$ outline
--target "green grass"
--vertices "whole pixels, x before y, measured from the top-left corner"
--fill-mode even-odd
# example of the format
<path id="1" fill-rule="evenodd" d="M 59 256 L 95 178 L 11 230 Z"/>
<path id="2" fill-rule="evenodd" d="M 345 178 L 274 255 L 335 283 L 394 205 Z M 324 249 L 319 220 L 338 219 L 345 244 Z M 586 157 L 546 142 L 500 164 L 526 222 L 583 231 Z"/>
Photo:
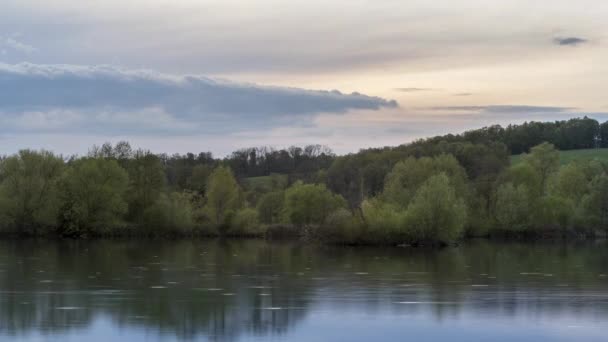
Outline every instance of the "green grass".
<path id="1" fill-rule="evenodd" d="M 597 159 L 603 161 L 608 162 L 608 148 L 604 148 L 600 149 L 587 149 L 564 151 L 560 151 L 560 158 L 561 164 L 567 164 L 573 161 L 578 160 L 586 160 Z M 516 164 L 521 161 L 522 155 L 512 155 L 511 158 L 511 163 Z"/>
<path id="2" fill-rule="evenodd" d="M 250 189 L 258 189 L 262 190 L 266 192 L 274 190 L 279 184 L 287 184 L 287 175 L 281 174 L 275 174 L 268 176 L 252 177 L 244 178 L 243 180 L 244 186 Z"/>

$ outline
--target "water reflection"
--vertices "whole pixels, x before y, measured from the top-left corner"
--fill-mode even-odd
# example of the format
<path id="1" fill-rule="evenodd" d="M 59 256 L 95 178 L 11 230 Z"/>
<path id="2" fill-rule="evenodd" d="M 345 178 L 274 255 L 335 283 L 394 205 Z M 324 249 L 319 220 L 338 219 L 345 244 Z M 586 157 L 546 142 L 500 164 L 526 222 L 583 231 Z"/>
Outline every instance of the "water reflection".
<path id="1" fill-rule="evenodd" d="M 604 322 L 608 317 L 608 250 L 604 243 L 568 244 L 563 245 L 472 242 L 463 247 L 437 250 L 406 249 L 342 248 L 258 241 L 56 241 L 20 241 L 0 241 L 0 335 L 15 340 L 34 340 L 41 336 L 62 341 L 69 336 L 90 339 L 101 334 L 119 331 L 130 340 L 203 339 L 222 341 L 274 338 L 293 340 L 320 337 L 330 340 L 339 336 L 346 340 L 363 340 L 363 332 L 377 327 L 387 339 L 418 328 L 418 338 L 440 338 L 438 329 L 460 331 L 462 340 L 479 336 L 478 322 L 517 327 L 530 339 L 539 337 L 533 326 L 562 321 L 574 328 L 581 324 L 588 328 L 605 328 Z"/>

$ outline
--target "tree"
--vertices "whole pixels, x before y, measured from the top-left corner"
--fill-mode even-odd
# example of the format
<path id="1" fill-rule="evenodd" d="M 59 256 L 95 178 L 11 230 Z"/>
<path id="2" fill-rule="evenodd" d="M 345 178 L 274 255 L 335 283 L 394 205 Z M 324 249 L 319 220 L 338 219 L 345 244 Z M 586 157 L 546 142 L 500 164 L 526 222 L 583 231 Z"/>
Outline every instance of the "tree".
<path id="1" fill-rule="evenodd" d="M 608 148 L 608 120 L 600 125 L 599 131 L 600 139 L 600 147 L 604 148 Z"/>
<path id="2" fill-rule="evenodd" d="M 61 226 L 60 230 L 63 234 L 74 235 L 89 233 L 98 233 L 115 227 L 122 222 L 127 209 L 127 204 L 124 196 L 128 188 L 128 176 L 125 170 L 121 168 L 115 160 L 96 158 L 85 158 L 75 161 L 68 169 L 61 181 L 61 197 L 64 203 L 60 215 Z"/>
<path id="3" fill-rule="evenodd" d="M 508 169 L 506 171 L 501 178 L 501 183 L 512 183 L 515 187 L 522 186 L 528 191 L 529 199 L 532 201 L 542 196 L 543 191 L 542 182 L 542 177 L 539 171 L 530 164 L 524 162 L 512 166 Z"/>
<path id="4" fill-rule="evenodd" d="M 284 201 L 285 195 L 284 191 L 276 191 L 274 192 L 266 193 L 259 199 L 257 207 L 259 218 L 262 223 L 269 224 L 279 223 L 281 220 L 284 207 Z"/>
<path id="5" fill-rule="evenodd" d="M 188 188 L 198 194 L 204 194 L 206 187 L 208 179 L 212 171 L 211 167 L 207 165 L 197 165 L 192 169 L 192 173 L 188 181 Z"/>
<path id="6" fill-rule="evenodd" d="M 497 195 L 495 213 L 496 220 L 502 229 L 518 231 L 524 230 L 526 228 L 530 225 L 530 216 L 531 212 L 530 203 L 530 191 L 522 184 L 518 185 L 508 182 L 500 186 L 497 191 Z"/>
<path id="7" fill-rule="evenodd" d="M 453 156 L 443 154 L 433 158 L 425 157 L 416 159 L 410 158 L 396 164 L 392 171 L 387 176 L 385 186 L 382 198 L 387 201 L 403 208 L 406 208 L 416 193 L 418 189 L 426 180 L 435 175 L 443 173 L 448 179 L 451 185 L 460 196 L 465 196 L 466 192 L 466 175 L 464 170 Z"/>
<path id="8" fill-rule="evenodd" d="M 608 231 L 608 176 L 605 172 L 600 175 L 598 175 L 592 180 L 589 194 L 583 198 L 583 204 L 587 218 L 587 223 L 589 227 L 597 227 Z"/>
<path id="9" fill-rule="evenodd" d="M 372 198 L 364 201 L 361 206 L 362 217 L 366 228 L 360 240 L 367 243 L 379 243 L 386 244 L 406 241 L 410 236 L 404 224 L 404 218 L 406 211 L 398 206 L 382 201 L 377 198 Z"/>
<path id="10" fill-rule="evenodd" d="M 332 163 L 327 173 L 327 185 L 332 191 L 341 195 L 346 199 L 351 207 L 355 207 L 359 205 L 363 198 L 362 177 L 358 163 L 356 158 L 352 156 L 346 156 L 337 159 Z"/>
<path id="11" fill-rule="evenodd" d="M 51 228 L 56 226 L 58 210 L 61 205 L 58 195 L 58 183 L 64 168 L 64 163 L 61 157 L 55 156 L 52 152 L 44 151 L 22 150 L 17 154 L 3 160 L 0 165 L 0 216 L 5 225 L 22 232 L 33 233 L 40 228 Z"/>
<path id="12" fill-rule="evenodd" d="M 575 211 L 574 204 L 565 198 L 554 195 L 545 195 L 540 200 L 533 212 L 533 218 L 531 223 L 538 229 L 553 229 L 558 228 L 565 229 L 569 227 L 574 217 Z"/>
<path id="13" fill-rule="evenodd" d="M 546 191 L 547 182 L 550 176 L 558 170 L 560 163 L 559 151 L 555 149 L 554 145 L 545 142 L 532 148 L 530 153 L 523 158 L 528 163 L 540 173 L 540 184 L 543 191 Z"/>
<path id="14" fill-rule="evenodd" d="M 239 236 L 252 236 L 259 235 L 263 233 L 263 231 L 260 227 L 259 222 L 258 213 L 255 209 L 251 208 L 242 208 L 236 212 L 232 220 L 231 225 L 229 230 L 229 234 Z"/>
<path id="15" fill-rule="evenodd" d="M 345 208 L 347 204 L 343 197 L 332 193 L 324 185 L 312 184 L 305 184 L 301 182 L 297 182 L 285 191 L 285 212 L 286 216 L 290 222 L 296 225 L 321 225 L 329 215 L 340 208 Z"/>
<path id="16" fill-rule="evenodd" d="M 133 158 L 128 161 L 127 168 L 130 183 L 128 193 L 129 217 L 134 223 L 142 224 L 144 212 L 154 205 L 159 198 L 164 188 L 165 182 L 165 175 L 162 163 L 159 157 L 149 152 L 140 150 L 134 153 Z"/>
<path id="17" fill-rule="evenodd" d="M 144 225 L 148 233 L 154 234 L 173 233 L 179 233 L 186 234 L 191 233 L 194 227 L 192 200 L 191 195 L 186 193 L 173 192 L 168 194 L 163 193 L 158 200 L 152 207 L 148 208 L 144 214 Z"/>
<path id="18" fill-rule="evenodd" d="M 232 218 L 238 209 L 242 206 L 241 202 L 240 189 L 232 172 L 229 167 L 220 166 L 215 169 L 209 177 L 206 192 L 206 202 L 203 211 L 209 223 L 218 229 L 221 234 L 225 233 L 229 227 Z"/>
<path id="19" fill-rule="evenodd" d="M 467 217 L 467 211 L 465 203 L 462 199 L 458 197 L 454 188 L 450 183 L 450 180 L 446 174 L 442 173 L 431 177 L 419 188 L 407 210 L 406 219 L 406 224 L 411 232 L 413 239 L 419 241 L 435 241 L 446 244 L 453 243 L 462 236 Z"/>
<path id="20" fill-rule="evenodd" d="M 572 162 L 560 168 L 553 180 L 552 189 L 556 195 L 569 200 L 576 204 L 578 204 L 582 198 L 588 191 L 588 182 L 583 165 L 576 162 Z"/>

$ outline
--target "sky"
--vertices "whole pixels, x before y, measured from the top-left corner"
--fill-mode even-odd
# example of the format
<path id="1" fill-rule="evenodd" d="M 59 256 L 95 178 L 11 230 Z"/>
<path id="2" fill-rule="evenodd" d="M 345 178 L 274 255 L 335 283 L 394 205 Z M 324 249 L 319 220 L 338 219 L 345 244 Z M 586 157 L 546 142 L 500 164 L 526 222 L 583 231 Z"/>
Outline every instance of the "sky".
<path id="1" fill-rule="evenodd" d="M 439 134 L 456 133 L 493 124 L 519 123 L 531 120 L 549 121 L 587 115 L 602 121 L 608 120 L 608 0 L 323 0 L 129 0 L 82 1 L 78 0 L 2 0 L 0 15 L 0 154 L 10 154 L 24 148 L 48 149 L 65 154 L 84 154 L 94 144 L 127 140 L 136 146 L 161 153 L 211 152 L 220 157 L 240 148 L 267 145 L 280 148 L 292 145 L 325 144 L 339 154 L 355 152 L 362 148 L 397 145 Z"/>

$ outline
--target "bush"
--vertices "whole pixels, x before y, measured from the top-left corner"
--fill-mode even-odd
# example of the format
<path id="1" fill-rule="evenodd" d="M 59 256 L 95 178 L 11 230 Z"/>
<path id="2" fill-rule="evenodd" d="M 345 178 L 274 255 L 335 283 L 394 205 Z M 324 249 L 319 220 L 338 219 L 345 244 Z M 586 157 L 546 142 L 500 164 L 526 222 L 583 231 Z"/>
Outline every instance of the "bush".
<path id="1" fill-rule="evenodd" d="M 242 236 L 253 236 L 262 235 L 264 231 L 259 224 L 258 213 L 255 209 L 251 208 L 243 208 L 237 212 L 232 220 L 230 228 L 228 232 L 229 235 Z"/>
<path id="2" fill-rule="evenodd" d="M 406 241 L 408 236 L 406 228 L 404 224 L 405 211 L 391 204 L 386 203 L 377 199 L 370 199 L 363 202 L 361 207 L 365 224 L 365 228 L 361 233 L 359 240 L 363 243 L 402 243 Z"/>
<path id="3" fill-rule="evenodd" d="M 348 209 L 340 208 L 328 216 L 323 226 L 317 229 L 314 233 L 315 237 L 328 242 L 349 244 L 362 243 L 363 226 L 361 220 L 355 217 Z"/>
<path id="4" fill-rule="evenodd" d="M 174 192 L 170 194 L 162 194 L 155 204 L 144 212 L 144 227 L 139 227 L 147 233 L 154 235 L 158 234 L 175 233 L 187 234 L 192 233 L 194 228 L 193 211 L 191 201 L 191 194 Z"/>
<path id="5" fill-rule="evenodd" d="M 265 224 L 275 224 L 281 222 L 284 206 L 284 201 L 285 195 L 284 191 L 275 191 L 263 195 L 258 202 L 257 209 L 260 221 Z"/>
<path id="6" fill-rule="evenodd" d="M 60 199 L 58 195 L 58 184 L 64 168 L 63 159 L 50 152 L 40 151 L 22 150 L 17 154 L 1 161 L 0 168 L 0 217 L 3 225 L 23 233 L 35 233 L 41 229 L 51 229 L 56 227 L 59 208 L 61 207 Z"/>
<path id="7" fill-rule="evenodd" d="M 205 224 L 208 224 L 216 229 L 220 235 L 226 233 L 236 212 L 242 205 L 240 189 L 230 168 L 220 166 L 213 171 L 209 177 L 207 184 L 205 193 L 206 203 L 203 209 L 203 213 L 206 220 Z"/>
<path id="8" fill-rule="evenodd" d="M 64 203 L 60 217 L 60 233 L 68 235 L 76 235 L 90 233 L 100 233 L 116 227 L 122 223 L 127 210 L 127 204 L 124 199 L 128 186 L 128 177 L 126 171 L 119 166 L 117 162 L 113 160 L 94 158 L 86 158 L 74 161 L 63 177 L 61 184 L 61 196 Z"/>
<path id="9" fill-rule="evenodd" d="M 325 185 L 307 184 L 301 182 L 297 182 L 285 191 L 285 210 L 286 218 L 292 223 L 299 226 L 308 225 L 319 225 L 323 223 L 330 214 L 340 208 L 346 208 L 346 202 L 342 196 L 334 194 L 325 187 Z"/>
<path id="10" fill-rule="evenodd" d="M 408 232 L 414 242 L 424 242 L 428 241 L 446 244 L 453 243 L 462 237 L 463 232 L 467 217 L 467 211 L 466 206 L 463 200 L 457 197 L 454 189 L 451 185 L 447 175 L 442 173 L 428 179 L 420 188 L 417 192 L 407 210 L 406 217 L 406 226 L 409 227 Z"/>
<path id="11" fill-rule="evenodd" d="M 524 184 L 517 186 L 510 182 L 500 186 L 497 191 L 497 195 L 495 213 L 496 219 L 501 229 L 513 231 L 521 231 L 529 227 L 530 223 L 531 209 L 530 192 Z"/>

